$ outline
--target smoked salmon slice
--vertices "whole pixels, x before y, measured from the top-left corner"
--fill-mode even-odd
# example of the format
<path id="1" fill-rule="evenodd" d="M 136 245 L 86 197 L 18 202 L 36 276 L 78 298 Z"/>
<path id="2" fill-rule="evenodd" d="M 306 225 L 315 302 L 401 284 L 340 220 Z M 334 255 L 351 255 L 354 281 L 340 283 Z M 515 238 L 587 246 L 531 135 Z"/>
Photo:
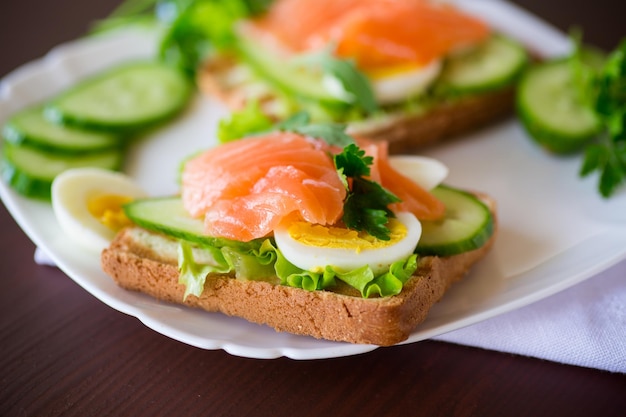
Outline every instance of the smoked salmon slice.
<path id="1" fill-rule="evenodd" d="M 374 158 L 370 176 L 374 181 L 378 182 L 385 188 L 400 198 L 401 202 L 391 205 L 390 209 L 395 212 L 407 211 L 412 213 L 420 220 L 437 220 L 442 218 L 445 214 L 445 205 L 431 193 L 409 178 L 395 169 L 390 163 L 388 157 L 388 143 L 383 141 L 368 141 L 365 139 L 359 139 L 358 142 L 360 147 L 365 150 L 366 154 Z"/>
<path id="2" fill-rule="evenodd" d="M 324 142 L 293 133 L 277 132 L 239 140 L 208 150 L 185 163 L 182 178 L 182 198 L 185 208 L 193 217 L 204 218 L 205 228 L 208 235 L 242 241 L 269 236 L 283 219 L 295 217 L 314 224 L 331 225 L 339 223 L 343 214 L 343 206 L 347 191 L 334 165 L 333 154 L 338 151 Z M 393 211 L 410 211 L 422 220 L 433 220 L 443 217 L 445 206 L 429 192 L 394 169 L 388 162 L 387 142 L 371 142 L 359 138 L 359 144 L 374 160 L 371 170 L 371 177 L 400 198 L 402 202 L 390 207 Z"/>
<path id="3" fill-rule="evenodd" d="M 185 163 L 182 179 L 182 200 L 187 211 L 194 217 L 204 217 L 206 231 L 209 235 L 243 241 L 247 241 L 269 235 L 284 217 L 296 213 L 307 222 L 324 225 L 336 223 L 341 218 L 346 189 L 338 175 L 328 147 L 324 142 L 308 139 L 300 135 L 289 133 L 272 133 L 264 136 L 238 140 L 209 150 Z"/>
<path id="4" fill-rule="evenodd" d="M 338 56 L 355 59 L 357 66 L 366 71 L 408 65 L 423 66 L 457 49 L 479 43 L 489 36 L 490 31 L 487 25 L 479 19 L 465 14 L 452 5 L 428 0 L 278 0 L 266 14 L 254 21 L 253 26 L 263 33 L 269 34 L 294 52 L 306 51 L 334 44 Z"/>

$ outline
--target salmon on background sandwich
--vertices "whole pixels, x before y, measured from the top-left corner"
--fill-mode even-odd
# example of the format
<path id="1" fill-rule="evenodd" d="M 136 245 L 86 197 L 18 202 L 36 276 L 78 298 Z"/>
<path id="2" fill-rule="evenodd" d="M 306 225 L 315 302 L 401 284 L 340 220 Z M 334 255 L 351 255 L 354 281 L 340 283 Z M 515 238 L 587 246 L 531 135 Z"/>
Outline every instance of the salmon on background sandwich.
<path id="1" fill-rule="evenodd" d="M 203 91 L 222 100 L 234 110 L 239 110 L 256 101 L 267 115 L 282 119 L 304 109 L 317 120 L 349 123 L 349 132 L 388 141 L 392 152 L 421 145 L 470 130 L 495 120 L 513 110 L 513 88 L 527 61 L 527 52 L 518 42 L 492 30 L 483 20 L 465 13 L 450 2 L 419 0 L 275 0 L 264 13 L 233 21 L 229 40 L 200 64 L 198 82 Z"/>

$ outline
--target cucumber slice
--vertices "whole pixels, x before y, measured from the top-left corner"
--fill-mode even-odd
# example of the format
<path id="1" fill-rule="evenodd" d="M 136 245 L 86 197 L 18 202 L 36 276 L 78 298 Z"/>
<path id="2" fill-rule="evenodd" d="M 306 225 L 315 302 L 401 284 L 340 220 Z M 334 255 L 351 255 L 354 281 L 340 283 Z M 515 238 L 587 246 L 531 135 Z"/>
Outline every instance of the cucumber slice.
<path id="1" fill-rule="evenodd" d="M 63 155 L 45 152 L 39 149 L 23 145 L 19 146 L 4 142 L 1 169 L 1 176 L 11 187 L 24 196 L 46 200 L 50 199 L 52 182 L 57 175 L 68 169 L 83 167 L 95 167 L 113 170 L 117 170 L 121 167 L 123 156 L 122 152 L 116 149 L 83 155 Z"/>
<path id="2" fill-rule="evenodd" d="M 422 255 L 449 256 L 480 248 L 487 242 L 494 232 L 494 221 L 493 216 L 489 208 L 473 194 L 447 186 L 440 186 L 432 190 L 433 194 L 445 204 L 446 210 L 445 218 L 438 221 L 422 221 L 422 235 L 416 249 L 416 253 Z"/>
<path id="3" fill-rule="evenodd" d="M 135 62 L 108 71 L 78 84 L 50 102 L 45 111 L 46 116 L 55 122 L 92 129 L 119 132 L 131 132 L 163 122 L 180 112 L 191 96 L 191 84 L 183 73 L 162 63 L 154 62 Z"/>
<path id="4" fill-rule="evenodd" d="M 78 153 L 106 151 L 120 146 L 120 137 L 113 134 L 74 128 L 50 122 L 44 117 L 42 108 L 35 107 L 21 111 L 8 120 L 3 129 L 3 135 L 6 141 L 17 145 L 21 144 L 38 148 L 45 151 L 63 153 Z"/>
<path id="5" fill-rule="evenodd" d="M 516 103 L 520 120 L 531 137 L 542 146 L 554 153 L 564 154 L 578 151 L 599 132 L 600 123 L 594 111 L 580 101 L 573 83 L 573 73 L 570 63 L 566 58 L 536 65 L 528 70 L 522 78 L 519 85 Z"/>
<path id="6" fill-rule="evenodd" d="M 348 103 L 330 92 L 324 87 L 322 77 L 318 74 L 296 68 L 281 61 L 281 59 L 250 39 L 244 36 L 239 36 L 237 44 L 237 50 L 242 60 L 250 66 L 259 76 L 289 97 L 295 96 L 306 101 L 311 101 L 332 108 L 344 108 Z"/>
<path id="7" fill-rule="evenodd" d="M 433 190 L 434 194 L 443 201 L 447 208 L 445 220 L 433 222 L 422 222 L 422 236 L 416 250 L 421 255 L 448 256 L 479 248 L 493 235 L 493 217 L 488 207 L 472 194 L 446 186 L 441 186 Z M 124 206 L 124 212 L 131 221 L 142 228 L 201 245 L 217 247 L 228 246 L 246 250 L 257 246 L 254 242 L 239 242 L 205 235 L 203 220 L 190 217 L 179 197 L 162 197 L 136 200 Z"/>
<path id="8" fill-rule="evenodd" d="M 191 217 L 184 207 L 182 201 L 179 197 L 165 197 L 159 198 L 139 199 L 124 205 L 124 212 L 131 221 L 142 228 L 201 245 L 217 247 L 228 246 L 242 249 L 251 248 L 255 246 L 252 242 L 246 243 L 208 236 L 204 230 L 203 220 Z"/>
<path id="9" fill-rule="evenodd" d="M 528 54 L 522 45 L 511 39 L 498 35 L 494 35 L 483 44 L 475 48 L 455 54 L 447 60 L 438 82 L 438 88 L 444 91 L 459 94 L 475 94 L 495 90 L 514 83 L 528 64 Z"/>

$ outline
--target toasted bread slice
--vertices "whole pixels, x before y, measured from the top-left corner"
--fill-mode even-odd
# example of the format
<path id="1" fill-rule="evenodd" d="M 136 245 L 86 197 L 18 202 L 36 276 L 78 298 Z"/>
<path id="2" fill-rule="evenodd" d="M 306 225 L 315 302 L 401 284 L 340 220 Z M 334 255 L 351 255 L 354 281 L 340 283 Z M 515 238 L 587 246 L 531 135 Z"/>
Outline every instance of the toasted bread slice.
<path id="1" fill-rule="evenodd" d="M 395 153 L 424 147 L 445 139 L 454 138 L 495 122 L 513 114 L 515 90 L 512 84 L 499 89 L 448 99 L 427 108 L 410 112 L 400 111 L 349 124 L 347 131 L 351 134 L 388 141 L 390 152 Z M 235 59 L 226 55 L 217 55 L 205 62 L 198 72 L 197 80 L 200 90 L 208 96 L 217 98 L 232 110 L 239 110 L 245 107 L 248 100 L 258 100 L 268 115 L 274 115 L 276 96 L 266 87 L 260 84 L 250 83 L 250 78 L 245 67 L 238 65 Z"/>
<path id="2" fill-rule="evenodd" d="M 239 279 L 227 274 L 211 274 L 207 277 L 203 293 L 198 297 L 191 295 L 184 299 L 185 287 L 178 282 L 179 274 L 177 263 L 177 242 L 167 237 L 136 227 L 130 227 L 120 232 L 110 246 L 103 251 L 101 259 L 103 270 L 123 288 L 148 294 L 158 299 L 242 318 L 255 323 L 268 325 L 276 330 L 330 340 L 386 346 L 395 344 L 407 339 L 414 328 L 425 319 L 430 309 L 444 294 L 451 285 L 465 276 L 472 265 L 485 256 L 495 240 L 495 234 L 480 248 L 449 257 L 437 257 L 431 256 L 419 258 L 418 268 L 413 277 L 408 280 L 399 295 L 379 298 L 363 298 L 348 287 L 339 286 L 332 291 L 309 291 L 263 281 L 250 281 Z"/>

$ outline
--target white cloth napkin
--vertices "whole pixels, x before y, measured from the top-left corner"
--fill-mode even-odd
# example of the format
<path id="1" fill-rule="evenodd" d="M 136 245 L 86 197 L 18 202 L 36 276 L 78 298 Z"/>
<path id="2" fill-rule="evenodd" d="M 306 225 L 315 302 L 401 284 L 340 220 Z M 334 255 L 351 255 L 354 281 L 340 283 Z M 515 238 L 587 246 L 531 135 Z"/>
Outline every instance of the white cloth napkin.
<path id="1" fill-rule="evenodd" d="M 527 306 L 473 325 L 433 338 L 438 340 L 533 357 L 567 364 L 604 370 L 612 372 L 626 373 L 626 260 L 585 281 L 557 294 Z"/>
<path id="2" fill-rule="evenodd" d="M 533 357 L 566 364 L 599 369 L 613 372 L 626 373 L 626 260 L 611 268 L 573 287 L 530 305 L 467 327 L 433 338 L 442 341 Z M 38 264 L 54 266 L 54 262 L 39 248 L 35 252 L 35 260 Z"/>

